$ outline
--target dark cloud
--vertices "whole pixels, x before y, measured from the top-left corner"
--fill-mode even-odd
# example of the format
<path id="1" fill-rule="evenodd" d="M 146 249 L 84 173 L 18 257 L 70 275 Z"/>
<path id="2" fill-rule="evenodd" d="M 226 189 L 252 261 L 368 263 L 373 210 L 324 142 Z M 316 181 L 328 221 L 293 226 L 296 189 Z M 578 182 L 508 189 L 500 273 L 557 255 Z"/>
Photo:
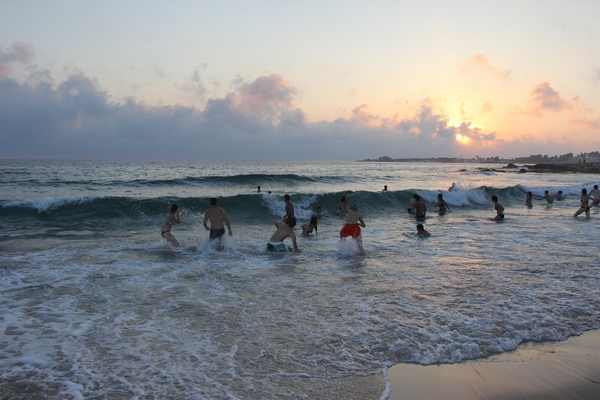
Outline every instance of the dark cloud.
<path id="1" fill-rule="evenodd" d="M 457 127 L 449 126 L 446 117 L 437 113 L 425 102 L 413 118 L 389 119 L 370 113 L 366 104 L 357 107 L 350 117 L 330 121 L 308 122 L 303 111 L 295 106 L 297 90 L 279 75 L 262 76 L 251 82 L 241 82 L 236 89 L 222 97 L 208 99 L 203 109 L 180 106 L 149 106 L 132 99 L 122 103 L 115 102 L 91 79 L 78 72 L 56 86 L 46 81 L 19 82 L 13 79 L 0 79 L 0 139 L 3 144 L 0 148 L 0 157 L 51 157 L 55 158 L 148 160 L 157 159 L 294 159 L 353 159 L 385 154 L 411 157 L 455 154 L 464 150 L 456 141 L 457 134 L 469 137 L 476 143 L 492 142 L 496 135 L 472 127 L 467 123 Z"/>
<path id="2" fill-rule="evenodd" d="M 536 111 L 561 111 L 569 107 L 568 101 L 563 100 L 557 91 L 553 89 L 549 82 L 542 82 L 531 91 L 532 101 Z"/>
<path id="3" fill-rule="evenodd" d="M 21 42 L 15 42 L 10 47 L 4 50 L 0 47 L 0 78 L 6 77 L 12 72 L 11 67 L 12 64 L 20 64 L 25 65 L 30 64 L 33 59 L 34 55 L 33 47 L 29 44 Z"/>

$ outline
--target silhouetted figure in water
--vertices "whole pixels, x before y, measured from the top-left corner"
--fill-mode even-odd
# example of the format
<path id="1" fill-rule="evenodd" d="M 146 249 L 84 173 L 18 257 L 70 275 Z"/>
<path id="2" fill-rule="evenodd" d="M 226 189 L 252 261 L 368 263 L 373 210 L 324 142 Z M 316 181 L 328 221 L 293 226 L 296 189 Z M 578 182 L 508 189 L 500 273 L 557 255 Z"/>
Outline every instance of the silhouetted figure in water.
<path id="1" fill-rule="evenodd" d="M 526 202 L 525 202 L 527 207 L 531 209 L 533 206 L 533 197 L 532 192 L 527 192 L 526 198 Z"/>
<path id="2" fill-rule="evenodd" d="M 382 191 L 385 192 L 389 191 L 388 190 L 388 186 L 386 185 L 384 185 L 384 187 Z"/>
<path id="3" fill-rule="evenodd" d="M 588 197 L 587 189 L 583 188 L 581 192 L 580 204 L 580 208 L 578 209 L 574 215 L 574 217 L 578 217 L 581 214 L 585 212 L 587 218 L 591 217 L 590 216 L 589 195 Z"/>
<path id="4" fill-rule="evenodd" d="M 437 201 L 436 206 L 438 209 L 438 214 L 441 216 L 445 215 L 449 210 L 448 204 L 447 203 L 444 199 L 442 193 L 437 194 Z"/>
<path id="5" fill-rule="evenodd" d="M 257 193 L 261 193 L 261 186 L 259 186 L 261 185 L 257 186 Z"/>
<path id="6" fill-rule="evenodd" d="M 425 202 L 422 197 L 417 194 L 413 194 L 413 199 L 411 203 L 411 208 L 408 209 L 409 213 L 414 214 L 417 220 L 421 221 L 425 220 L 426 216 L 427 207 Z"/>
<path id="7" fill-rule="evenodd" d="M 492 220 L 498 222 L 503 221 L 505 217 L 504 214 L 504 208 L 499 202 L 498 198 L 496 195 L 492 196 L 492 201 L 494 205 L 494 209 L 495 209 L 497 214 L 496 215 Z"/>

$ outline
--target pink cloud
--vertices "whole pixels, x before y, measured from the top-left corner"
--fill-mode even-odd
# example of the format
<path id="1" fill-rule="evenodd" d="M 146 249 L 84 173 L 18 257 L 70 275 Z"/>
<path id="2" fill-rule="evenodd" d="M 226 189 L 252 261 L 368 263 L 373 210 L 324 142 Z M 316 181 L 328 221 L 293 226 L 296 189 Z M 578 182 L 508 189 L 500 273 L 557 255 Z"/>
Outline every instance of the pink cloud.
<path id="1" fill-rule="evenodd" d="M 536 111 L 540 112 L 545 110 L 558 112 L 570 107 L 568 102 L 563 99 L 557 91 L 553 88 L 549 82 L 542 82 L 533 89 L 531 93 L 531 99 Z"/>

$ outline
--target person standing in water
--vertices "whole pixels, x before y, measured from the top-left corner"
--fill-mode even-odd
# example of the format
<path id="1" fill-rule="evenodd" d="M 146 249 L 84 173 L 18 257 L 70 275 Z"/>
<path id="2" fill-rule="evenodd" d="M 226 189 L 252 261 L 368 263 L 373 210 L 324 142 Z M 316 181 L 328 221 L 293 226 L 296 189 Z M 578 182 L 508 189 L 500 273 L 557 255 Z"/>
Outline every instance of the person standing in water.
<path id="1" fill-rule="evenodd" d="M 294 228 L 296 224 L 296 219 L 293 217 L 290 218 L 284 217 L 283 221 L 279 222 L 278 220 L 274 222 L 276 229 L 275 233 L 271 237 L 269 243 L 267 243 L 267 251 L 274 252 L 285 252 L 289 249 L 285 246 L 284 240 L 289 237 L 292 242 L 294 252 L 299 252 L 299 247 L 298 249 Z"/>
<path id="2" fill-rule="evenodd" d="M 386 185 L 384 185 L 384 187 L 382 191 L 385 192 L 389 191 L 388 190 L 388 186 Z"/>
<path id="3" fill-rule="evenodd" d="M 359 213 L 356 206 L 352 205 L 351 207 L 347 209 L 344 219 L 345 219 L 345 223 L 340 232 L 340 239 L 343 239 L 347 237 L 351 237 L 356 240 L 359 250 L 359 254 L 364 255 L 365 253 L 362 241 L 361 227 L 365 229 L 366 225 L 362 217 Z"/>
<path id="4" fill-rule="evenodd" d="M 574 217 L 578 217 L 581 214 L 585 212 L 587 218 L 591 217 L 590 216 L 589 195 L 588 197 L 587 189 L 583 188 L 581 192 L 580 204 L 580 208 L 578 209 L 574 215 Z"/>
<path id="5" fill-rule="evenodd" d="M 161 235 L 167 242 L 171 247 L 179 247 L 180 245 L 171 232 L 173 225 L 179 224 L 182 222 L 177 204 L 172 204 L 169 208 L 168 214 L 165 222 L 161 228 Z"/>
<path id="6" fill-rule="evenodd" d="M 525 202 L 527 207 L 531 209 L 533 206 L 533 196 L 532 192 L 527 192 L 526 198 L 526 202 Z"/>
<path id="7" fill-rule="evenodd" d="M 291 198 L 288 193 L 284 195 L 285 208 L 285 212 L 284 219 L 288 218 L 289 219 L 294 218 L 295 220 L 295 212 L 293 203 L 291 202 Z"/>
<path id="8" fill-rule="evenodd" d="M 554 201 L 554 199 L 552 195 L 550 194 L 548 190 L 545 190 L 544 195 L 544 199 L 546 200 L 547 204 L 548 205 L 552 205 Z"/>
<path id="9" fill-rule="evenodd" d="M 229 218 L 223 208 L 217 206 L 217 199 L 212 197 L 209 201 L 209 207 L 205 213 L 203 223 L 205 229 L 209 231 L 209 241 L 219 240 L 217 248 L 219 250 L 223 250 L 224 246 L 223 245 L 222 238 L 225 233 L 225 225 L 227 228 L 229 236 L 231 236 L 232 232 Z"/>
<path id="10" fill-rule="evenodd" d="M 261 186 L 259 186 L 261 185 L 257 186 L 257 193 L 261 193 Z"/>
<path id="11" fill-rule="evenodd" d="M 409 213 L 413 213 L 418 221 L 422 221 L 426 219 L 426 213 L 427 209 L 426 204 L 422 197 L 417 194 L 413 194 L 413 199 L 411 203 L 411 208 L 408 209 Z"/>
<path id="12" fill-rule="evenodd" d="M 436 206 L 438 209 L 438 214 L 441 216 L 445 215 L 449 210 L 448 204 L 447 203 L 444 199 L 442 193 L 438 193 L 437 198 Z"/>
<path id="13" fill-rule="evenodd" d="M 492 199 L 492 201 L 494 205 L 494 209 L 495 209 L 497 214 L 496 215 L 492 220 L 498 222 L 503 221 L 505 217 L 504 214 L 504 207 L 500 204 L 497 196 L 493 194 Z"/>

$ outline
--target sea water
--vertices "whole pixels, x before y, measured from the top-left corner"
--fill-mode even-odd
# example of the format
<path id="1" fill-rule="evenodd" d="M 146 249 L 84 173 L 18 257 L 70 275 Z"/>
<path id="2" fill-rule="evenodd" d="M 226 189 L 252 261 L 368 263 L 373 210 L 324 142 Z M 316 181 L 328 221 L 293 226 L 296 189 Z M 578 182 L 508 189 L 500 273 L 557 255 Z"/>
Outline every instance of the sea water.
<path id="1" fill-rule="evenodd" d="M 298 163 L 125 163 L 41 161 L 0 161 L 0 389 L 13 394 L 26 390 L 41 398 L 238 399 L 310 398 L 310 388 L 321 383 L 382 373 L 385 367 L 402 362 L 423 364 L 454 363 L 512 350 L 525 341 L 559 341 L 600 326 L 600 213 L 593 208 L 591 220 L 573 218 L 580 190 L 599 182 L 598 175 L 495 172 L 478 169 L 476 164 L 324 162 Z M 300 254 L 268 254 L 264 248 L 274 229 L 272 222 L 284 214 L 283 194 L 291 193 L 299 224 L 307 222 L 315 205 L 322 206 L 318 235 L 299 239 Z M 354 256 L 351 248 L 339 243 L 338 232 L 343 223 L 336 209 L 342 194 L 360 209 L 367 226 L 363 231 L 366 256 Z M 201 217 L 210 197 L 216 197 L 231 216 L 234 236 L 226 239 L 226 250 L 220 253 L 209 246 Z M 159 235 L 168 205 L 174 202 L 181 206 L 184 222 L 172 231 L 183 247 L 173 254 Z M 415 237 L 415 220 L 406 212 L 413 193 L 422 194 L 431 210 L 425 224 L 432 236 L 424 240 Z M 495 193 L 506 207 L 506 219 L 502 224 L 489 221 L 494 214 L 489 198 Z M 547 208 L 541 197 L 544 190 L 564 190 L 567 198 Z M 436 194 L 443 193 L 452 211 L 441 218 L 432 211 Z M 525 208 L 525 192 L 531 190 L 535 194 L 534 208 Z M 455 182 L 460 190 L 446 191 Z"/>

